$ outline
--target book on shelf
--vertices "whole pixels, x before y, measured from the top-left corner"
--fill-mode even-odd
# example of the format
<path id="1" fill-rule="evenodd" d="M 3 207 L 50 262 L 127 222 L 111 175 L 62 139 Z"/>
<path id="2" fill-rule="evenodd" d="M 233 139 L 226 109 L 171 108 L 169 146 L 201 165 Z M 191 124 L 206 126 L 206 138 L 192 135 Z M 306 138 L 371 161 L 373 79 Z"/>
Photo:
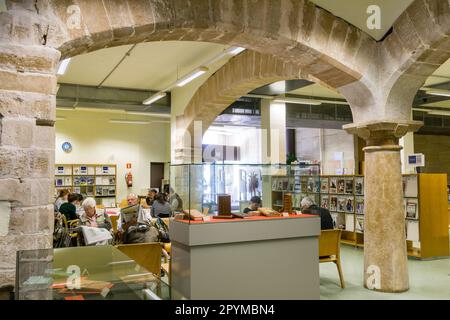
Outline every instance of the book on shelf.
<path id="1" fill-rule="evenodd" d="M 418 219 L 418 199 L 405 199 L 406 203 L 406 217 L 412 219 Z"/>
<path id="2" fill-rule="evenodd" d="M 411 241 L 418 242 L 419 240 L 419 221 L 413 220 L 406 220 L 406 225 L 405 229 L 406 235 L 406 239 Z"/>
<path id="3" fill-rule="evenodd" d="M 330 204 L 330 209 L 328 210 L 333 211 L 337 211 L 338 205 L 338 200 L 337 196 L 332 196 L 334 195 L 330 196 L 330 201 L 329 206 Z"/>
<path id="4" fill-rule="evenodd" d="M 364 178 L 362 177 L 355 177 L 355 194 L 358 195 L 363 195 L 364 193 Z"/>
<path id="5" fill-rule="evenodd" d="M 353 196 L 347 196 L 346 199 L 345 211 L 349 213 L 353 213 L 354 211 L 354 200 Z"/>
<path id="6" fill-rule="evenodd" d="M 356 218 L 355 231 L 361 233 L 365 232 L 364 231 L 364 216 L 361 216 L 357 215 Z"/>
<path id="7" fill-rule="evenodd" d="M 355 231 L 354 230 L 354 215 L 352 214 L 345 214 L 345 230 L 351 232 Z"/>
<path id="8" fill-rule="evenodd" d="M 329 179 L 325 177 L 326 178 L 321 178 L 320 181 L 320 192 L 323 193 L 328 193 L 329 187 Z"/>
<path id="9" fill-rule="evenodd" d="M 60 187 L 64 185 L 63 180 L 62 178 L 56 178 L 55 181 L 55 185 L 58 187 Z"/>
<path id="10" fill-rule="evenodd" d="M 329 209 L 329 196 L 327 195 L 321 195 L 321 200 L 320 205 L 322 208 Z"/>
<path id="11" fill-rule="evenodd" d="M 360 196 L 356 197 L 355 199 L 356 213 L 359 214 L 364 214 L 364 197 Z"/>
<path id="12" fill-rule="evenodd" d="M 404 196 L 407 197 L 418 197 L 418 184 L 417 175 L 407 175 L 402 177 L 403 182 L 403 186 Z"/>
<path id="13" fill-rule="evenodd" d="M 354 183 L 353 178 L 346 178 L 345 181 L 345 193 L 348 194 L 353 194 L 354 190 L 353 191 Z"/>
<path id="14" fill-rule="evenodd" d="M 346 226 L 346 219 L 344 214 L 339 213 L 335 213 L 336 217 L 336 228 L 345 230 Z"/>
<path id="15" fill-rule="evenodd" d="M 342 178 L 338 179 L 337 180 L 337 193 L 340 194 L 344 194 L 345 192 L 345 180 Z"/>
<path id="16" fill-rule="evenodd" d="M 337 211 L 340 212 L 346 212 L 346 204 L 347 200 L 345 196 L 338 196 L 337 199 Z"/>
<path id="17" fill-rule="evenodd" d="M 333 177 L 329 178 L 329 193 L 337 193 L 337 179 L 336 177 Z"/>
<path id="18" fill-rule="evenodd" d="M 315 186 L 314 178 L 310 177 L 309 176 L 307 183 L 307 192 L 314 192 Z"/>

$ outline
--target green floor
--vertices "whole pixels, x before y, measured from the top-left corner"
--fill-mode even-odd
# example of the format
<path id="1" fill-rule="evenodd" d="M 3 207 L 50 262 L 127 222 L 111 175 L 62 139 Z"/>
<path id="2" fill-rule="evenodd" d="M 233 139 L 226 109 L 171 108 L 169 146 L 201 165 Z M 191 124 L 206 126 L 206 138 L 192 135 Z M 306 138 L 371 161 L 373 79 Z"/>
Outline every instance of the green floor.
<path id="1" fill-rule="evenodd" d="M 342 290 L 339 285 L 339 278 L 335 264 L 331 263 L 324 263 L 320 265 L 320 298 L 324 300 L 343 300 L 347 299 L 360 300 L 383 299 L 450 299 L 450 259 L 444 259 L 428 261 L 424 261 L 409 259 L 408 263 L 410 286 L 410 290 L 406 292 L 397 294 L 374 292 L 363 287 L 363 249 L 345 245 L 341 245 L 341 259 L 346 288 Z"/>

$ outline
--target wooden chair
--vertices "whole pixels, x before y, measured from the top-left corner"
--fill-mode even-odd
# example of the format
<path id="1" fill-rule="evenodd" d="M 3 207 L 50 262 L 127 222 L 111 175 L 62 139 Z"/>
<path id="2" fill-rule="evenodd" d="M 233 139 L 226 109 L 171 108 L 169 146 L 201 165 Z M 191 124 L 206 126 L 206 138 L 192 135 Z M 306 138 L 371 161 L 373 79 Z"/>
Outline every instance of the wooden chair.
<path id="1" fill-rule="evenodd" d="M 111 215 L 109 216 L 111 220 L 111 221 L 114 234 L 116 234 L 118 229 L 118 220 L 120 216 L 121 215 Z"/>
<path id="2" fill-rule="evenodd" d="M 124 199 L 120 202 L 119 207 L 120 208 L 124 208 L 128 206 L 128 204 L 127 199 Z"/>
<path id="3" fill-rule="evenodd" d="M 345 289 L 345 285 L 341 266 L 340 255 L 340 247 L 341 229 L 334 229 L 332 230 L 322 230 L 319 239 L 319 263 L 332 262 L 336 264 L 338 270 L 340 281 L 341 287 Z"/>
<path id="4" fill-rule="evenodd" d="M 153 243 L 131 244 L 126 244 L 118 245 L 117 248 L 122 252 L 132 259 L 136 261 L 136 263 L 140 265 L 150 272 L 158 276 L 159 278 L 161 271 L 161 264 L 162 246 L 158 241 Z"/>

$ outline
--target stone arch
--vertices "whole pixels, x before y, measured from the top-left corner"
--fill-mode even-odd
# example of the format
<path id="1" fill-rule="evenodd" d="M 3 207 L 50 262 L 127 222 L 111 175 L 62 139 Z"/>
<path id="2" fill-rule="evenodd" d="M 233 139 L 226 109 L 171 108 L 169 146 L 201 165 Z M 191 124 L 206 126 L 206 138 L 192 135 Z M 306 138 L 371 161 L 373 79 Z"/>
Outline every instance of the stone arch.
<path id="1" fill-rule="evenodd" d="M 290 79 L 298 79 L 303 77 L 302 70 L 299 66 L 288 64 L 277 58 L 271 55 L 263 54 L 253 51 L 245 51 L 245 52 L 233 58 L 206 81 L 196 92 L 187 106 L 182 116 L 177 117 L 177 129 L 187 130 L 193 135 L 193 127 L 194 121 L 202 121 L 203 134 L 219 114 L 236 100 L 251 91 L 257 88 L 273 82 Z"/>
<path id="2" fill-rule="evenodd" d="M 382 41 L 377 44 L 377 60 L 372 64 L 371 77 L 365 76 L 358 81 L 341 88 L 342 93 L 356 112 L 355 122 L 363 122 L 367 118 L 362 114 L 369 112 L 370 106 L 373 115 L 380 120 L 397 120 L 401 121 L 410 120 L 412 102 L 416 93 L 432 73 L 441 65 L 450 58 L 450 5 L 448 1 L 436 0 L 415 0 L 399 17 L 394 24 L 391 33 Z M 361 87 L 370 89 L 376 99 L 372 101 L 362 101 Z"/>
<path id="3" fill-rule="evenodd" d="M 368 35 L 341 19 L 305 0 L 288 0 L 276 1 L 264 0 L 231 2 L 227 0 L 198 1 L 194 0 L 127 1 L 71 0 L 64 1 L 48 0 L 37 3 L 39 13 L 48 19 L 48 32 L 45 38 L 45 44 L 60 51 L 63 58 L 107 47 L 149 41 L 179 40 L 200 41 L 242 46 L 258 52 L 275 55 L 284 61 L 302 66 L 305 73 L 310 74 L 318 79 L 327 79 L 328 84 L 335 88 L 359 80 L 367 65 L 363 58 L 371 55 L 376 44 Z"/>

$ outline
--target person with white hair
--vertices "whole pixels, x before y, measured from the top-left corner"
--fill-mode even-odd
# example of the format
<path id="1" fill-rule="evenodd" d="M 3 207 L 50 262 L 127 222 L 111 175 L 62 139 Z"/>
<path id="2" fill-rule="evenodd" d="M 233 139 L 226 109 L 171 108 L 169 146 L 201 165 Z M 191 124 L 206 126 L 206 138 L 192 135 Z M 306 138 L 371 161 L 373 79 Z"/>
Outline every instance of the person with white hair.
<path id="1" fill-rule="evenodd" d="M 94 227 L 107 229 L 108 231 L 112 231 L 112 225 L 110 217 L 107 215 L 103 209 L 96 209 L 96 202 L 94 198 L 88 197 L 83 201 L 82 206 L 84 211 L 81 215 L 79 219 L 79 226 L 85 226 Z"/>
<path id="2" fill-rule="evenodd" d="M 307 214 L 319 215 L 321 220 L 321 230 L 333 229 L 334 228 L 333 224 L 333 220 L 330 213 L 327 209 L 317 206 L 311 198 L 307 197 L 306 197 L 301 200 L 301 212 Z"/>

